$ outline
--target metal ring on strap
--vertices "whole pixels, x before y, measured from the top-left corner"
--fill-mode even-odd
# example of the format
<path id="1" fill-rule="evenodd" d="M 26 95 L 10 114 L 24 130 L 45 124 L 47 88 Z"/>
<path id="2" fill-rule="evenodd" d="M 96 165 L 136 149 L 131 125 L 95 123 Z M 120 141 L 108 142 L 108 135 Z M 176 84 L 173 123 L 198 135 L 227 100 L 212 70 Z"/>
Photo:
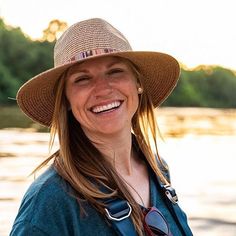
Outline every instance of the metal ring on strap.
<path id="1" fill-rule="evenodd" d="M 165 193 L 166 195 L 172 203 L 176 204 L 178 202 L 178 198 L 174 188 L 173 188 L 169 185 L 165 185 L 164 187 L 165 189 Z"/>
<path id="2" fill-rule="evenodd" d="M 121 221 L 129 217 L 132 211 L 132 209 L 129 203 L 127 201 L 127 206 L 129 207 L 115 214 L 111 214 L 107 208 L 105 208 L 106 214 L 108 218 L 108 219 L 116 221 Z"/>

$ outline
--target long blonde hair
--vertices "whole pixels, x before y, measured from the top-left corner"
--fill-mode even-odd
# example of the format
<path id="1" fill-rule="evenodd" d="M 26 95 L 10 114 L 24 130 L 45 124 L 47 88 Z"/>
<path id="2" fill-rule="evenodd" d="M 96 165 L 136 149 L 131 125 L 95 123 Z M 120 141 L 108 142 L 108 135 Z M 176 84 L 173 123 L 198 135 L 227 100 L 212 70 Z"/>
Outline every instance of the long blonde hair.
<path id="1" fill-rule="evenodd" d="M 84 133 L 80 125 L 73 115 L 68 109 L 68 102 L 65 95 L 65 82 L 68 70 L 60 78 L 55 89 L 55 107 L 51 125 L 51 140 L 50 145 L 52 146 L 55 135 L 58 134 L 60 149 L 40 165 L 36 170 L 47 164 L 50 160 L 54 159 L 54 165 L 58 172 L 64 179 L 70 183 L 78 200 L 81 205 L 81 199 L 86 200 L 99 212 L 105 216 L 104 204 L 101 199 L 113 197 L 119 197 L 127 200 L 133 208 L 131 217 L 136 229 L 138 235 L 143 235 L 143 230 L 142 213 L 140 207 L 136 202 L 128 190 L 126 185 L 119 176 L 114 167 L 90 141 Z M 155 151 L 158 158 L 159 158 L 156 142 L 156 138 L 158 133 L 158 129 L 154 113 L 154 109 L 150 98 L 143 84 L 141 84 L 142 76 L 131 62 L 124 60 L 131 69 L 144 90 L 139 99 L 139 106 L 135 114 L 132 119 L 132 130 L 137 142 L 147 161 L 153 170 L 163 183 L 167 182 L 156 162 L 156 158 L 152 150 L 152 142 L 155 146 Z M 102 191 L 105 187 L 106 192 Z"/>

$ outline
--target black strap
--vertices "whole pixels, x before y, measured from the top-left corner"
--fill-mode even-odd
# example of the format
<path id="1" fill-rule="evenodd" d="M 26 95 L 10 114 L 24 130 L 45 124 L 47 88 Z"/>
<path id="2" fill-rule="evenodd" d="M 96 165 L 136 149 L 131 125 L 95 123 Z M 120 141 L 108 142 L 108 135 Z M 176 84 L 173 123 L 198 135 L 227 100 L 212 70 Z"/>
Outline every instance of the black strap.
<path id="1" fill-rule="evenodd" d="M 113 199 L 109 199 L 105 201 L 106 207 L 105 209 L 107 218 L 108 218 L 117 234 L 117 235 L 122 236 L 136 236 L 137 234 L 130 216 L 132 209 L 128 202 L 125 200 L 117 198 Z M 187 223 L 187 219 L 186 219 L 185 215 L 181 209 L 178 204 L 178 199 L 175 190 L 169 185 L 162 185 L 157 176 L 157 185 L 161 192 L 165 202 L 170 211 L 177 223 L 179 225 L 183 235 L 187 236 L 191 236 L 193 235 Z"/>
<path id="2" fill-rule="evenodd" d="M 157 187 L 159 187 L 161 191 L 163 197 L 166 204 L 175 220 L 180 227 L 182 234 L 186 236 L 193 236 L 193 235 L 190 228 L 187 223 L 187 220 L 185 215 L 181 209 L 178 204 L 178 198 L 174 188 L 173 188 L 169 185 L 163 185 L 160 181 L 158 177 L 156 176 L 157 183 Z"/>
<path id="3" fill-rule="evenodd" d="M 166 185 L 162 184 L 162 183 L 158 177 L 153 171 L 151 168 L 149 168 L 152 175 L 154 175 L 154 179 L 156 180 L 156 185 L 157 187 L 160 191 L 165 203 L 170 211 L 175 220 L 179 226 L 181 231 L 183 235 L 187 236 L 191 236 L 193 235 L 189 226 L 188 227 L 187 219 L 184 213 L 181 209 L 178 204 L 178 198 L 174 188 L 170 185 Z M 169 182 L 170 182 L 170 174 L 168 170 L 162 168 L 162 166 L 157 156 L 156 155 L 156 160 L 158 165 L 162 172 Z M 162 163 L 163 161 L 166 166 L 168 164 L 162 159 Z"/>
<path id="4" fill-rule="evenodd" d="M 132 209 L 129 203 L 125 200 L 117 198 L 113 199 L 109 199 L 105 201 L 106 207 L 105 209 L 107 218 L 111 223 L 118 236 L 137 236 L 133 223 L 130 216 Z"/>
<path id="5" fill-rule="evenodd" d="M 122 199 L 109 199 L 104 202 L 107 204 L 106 213 L 107 211 L 107 217 L 112 224 L 116 232 L 120 236 L 136 236 L 137 234 L 134 227 L 133 223 L 130 217 L 124 217 L 124 215 L 128 216 L 127 215 L 130 209 L 130 215 L 132 209 L 127 201 Z M 174 189 L 169 185 L 163 185 L 151 168 L 150 167 L 151 174 L 155 175 L 155 180 L 157 187 L 160 191 L 165 203 L 179 226 L 184 236 L 193 236 L 192 232 L 187 223 L 187 219 L 186 219 L 185 215 L 177 203 L 178 201 L 177 195 Z M 164 175 L 169 179 L 171 179 L 167 170 L 163 170 Z M 112 220 L 113 216 L 124 219 L 118 221 L 116 220 Z M 140 155 L 144 155 L 143 154 L 138 147 L 138 145 L 136 145 L 137 150 L 139 150 Z M 133 142 L 135 146 L 136 141 L 133 135 Z M 157 159 L 157 163 L 159 163 L 158 158 Z M 108 215 L 111 214 L 112 218 Z"/>

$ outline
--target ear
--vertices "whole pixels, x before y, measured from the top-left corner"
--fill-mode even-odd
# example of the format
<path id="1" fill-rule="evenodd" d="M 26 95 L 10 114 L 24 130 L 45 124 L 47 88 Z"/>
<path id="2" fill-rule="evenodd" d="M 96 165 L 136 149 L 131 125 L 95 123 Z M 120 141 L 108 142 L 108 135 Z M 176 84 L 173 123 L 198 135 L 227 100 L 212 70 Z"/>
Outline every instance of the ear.
<path id="1" fill-rule="evenodd" d="M 138 87 L 137 92 L 138 90 L 138 94 L 142 94 L 143 92 L 143 88 L 142 87 Z"/>
<path id="2" fill-rule="evenodd" d="M 143 91 L 142 87 L 140 83 L 141 82 L 136 81 L 136 86 L 138 94 L 141 94 Z"/>

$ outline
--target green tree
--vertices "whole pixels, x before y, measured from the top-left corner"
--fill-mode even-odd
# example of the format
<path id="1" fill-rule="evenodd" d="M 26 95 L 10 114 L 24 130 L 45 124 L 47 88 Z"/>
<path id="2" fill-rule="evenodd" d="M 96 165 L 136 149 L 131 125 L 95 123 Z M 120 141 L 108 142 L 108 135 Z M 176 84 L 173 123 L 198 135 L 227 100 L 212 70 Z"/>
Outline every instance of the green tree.
<path id="1" fill-rule="evenodd" d="M 0 54 L 1 52 L 0 61 L 0 72 L 1 88 L 0 103 L 4 104 L 9 103 L 8 96 L 15 97 L 17 91 L 20 86 L 29 79 L 35 75 L 39 73 L 48 69 L 53 66 L 53 43 L 46 42 L 33 41 L 29 38 L 24 35 L 20 28 L 15 28 L 5 25 L 4 21 L 0 18 Z"/>
<path id="2" fill-rule="evenodd" d="M 173 92 L 163 105 L 164 106 L 168 106 L 183 107 L 187 106 L 189 107 L 204 106 L 204 101 L 202 100 L 202 96 L 199 92 L 196 87 L 194 87 L 192 83 L 191 78 L 192 73 L 183 69 L 181 71 L 181 75 L 178 83 L 176 87 Z"/>
<path id="3" fill-rule="evenodd" d="M 221 67 L 207 66 L 200 66 L 192 70 L 186 70 L 182 69 L 180 79 L 178 84 L 174 91 L 163 105 L 164 106 L 188 106 L 203 107 L 226 108 L 236 108 L 236 74 L 232 71 Z"/>
<path id="4" fill-rule="evenodd" d="M 53 20 L 49 23 L 48 27 L 44 32 L 44 37 L 39 41 L 33 41 L 28 37 L 24 35 L 20 28 L 14 28 L 6 25 L 0 17 L 0 104 L 8 104 L 12 101 L 7 98 L 10 97 L 15 97 L 17 91 L 20 86 L 29 79 L 45 70 L 53 67 L 53 48 L 56 41 L 48 42 L 55 39 L 58 33 L 64 31 L 67 26 L 67 24 L 58 20 Z M 221 67 L 205 66 L 199 66 L 193 70 L 181 69 L 181 74 L 179 82 L 170 97 L 164 102 L 163 106 L 185 106 L 231 108 L 236 108 L 236 73 L 230 70 Z"/>
<path id="5" fill-rule="evenodd" d="M 208 88 L 208 92 L 209 106 L 214 107 L 225 107 L 229 108 L 232 107 L 236 107 L 236 78 L 235 74 L 231 71 L 220 67 L 214 67 L 209 75 L 207 79 Z"/>

